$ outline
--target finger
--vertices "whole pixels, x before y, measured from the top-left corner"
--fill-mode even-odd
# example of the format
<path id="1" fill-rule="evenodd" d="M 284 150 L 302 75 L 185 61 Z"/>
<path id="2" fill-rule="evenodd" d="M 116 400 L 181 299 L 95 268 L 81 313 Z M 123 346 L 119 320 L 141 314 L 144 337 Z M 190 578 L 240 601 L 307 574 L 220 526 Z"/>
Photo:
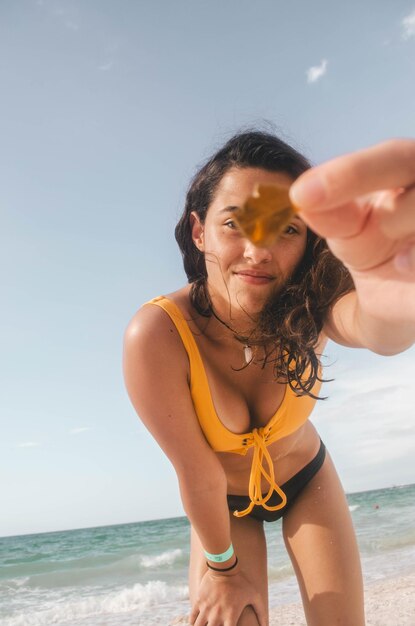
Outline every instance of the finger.
<path id="1" fill-rule="evenodd" d="M 208 616 L 205 612 L 201 611 L 198 616 L 196 621 L 195 622 L 194 626 L 206 626 L 209 624 L 210 626 L 210 622 Z"/>
<path id="2" fill-rule="evenodd" d="M 387 206 L 379 221 L 380 226 L 383 232 L 388 236 L 396 239 L 410 237 L 415 237 L 415 186 L 397 195 L 394 199 L 392 206 Z"/>
<path id="3" fill-rule="evenodd" d="M 385 142 L 369 148 L 333 159 L 302 174 L 290 188 L 290 197 L 293 204 L 301 210 L 308 211 L 315 210 L 320 211 L 349 202 L 359 196 L 384 189 L 413 186 L 415 179 L 415 140 L 399 139 Z"/>
<path id="4" fill-rule="evenodd" d="M 364 208 L 365 216 L 361 231 L 349 237 L 345 236 L 345 230 L 340 217 L 337 228 L 333 227 L 333 232 L 323 225 L 324 235 L 331 250 L 350 270 L 365 270 L 373 268 L 392 258 L 404 247 L 401 242 L 386 235 L 379 227 L 379 221 L 384 213 L 376 209 L 376 197 L 368 201 L 369 209 Z M 339 210 L 334 208 L 332 213 L 336 214 Z M 320 219 L 323 214 L 318 214 Z M 331 215 L 331 211 L 326 215 Z"/>
<path id="5" fill-rule="evenodd" d="M 336 207 L 329 211 L 299 212 L 299 215 L 307 225 L 319 236 L 327 239 L 332 237 L 347 238 L 355 237 L 364 229 L 370 208 L 363 198 L 360 202 L 352 202 Z"/>
<path id="6" fill-rule="evenodd" d="M 193 624 L 195 625 L 193 626 L 207 626 L 208 622 L 207 618 L 206 618 L 202 612 L 199 612 L 199 613 L 196 619 Z"/>
<path id="7" fill-rule="evenodd" d="M 205 622 L 201 621 L 202 617 L 202 615 L 198 607 L 194 607 L 191 612 L 189 616 L 189 624 L 192 626 L 205 626 Z"/>
<path id="8" fill-rule="evenodd" d="M 267 611 L 264 607 L 262 602 L 260 600 L 252 603 L 253 610 L 254 610 L 257 616 L 259 624 L 259 626 L 268 626 L 268 615 Z"/>
<path id="9" fill-rule="evenodd" d="M 388 190 L 369 194 L 359 198 L 352 202 L 333 208 L 328 211 L 316 211 L 307 213 L 302 216 L 307 225 L 320 236 L 327 240 L 333 252 L 346 264 L 350 264 L 356 267 L 372 267 L 396 252 L 404 243 L 394 236 L 400 227 L 394 223 L 394 228 L 390 227 L 390 222 L 399 205 L 411 215 L 410 204 L 415 202 L 415 198 L 410 197 L 407 202 L 401 199 L 410 193 L 396 190 Z M 407 230 L 415 234 L 415 210 L 412 210 L 412 216 L 406 216 Z M 397 215 L 396 222 L 402 221 Z"/>

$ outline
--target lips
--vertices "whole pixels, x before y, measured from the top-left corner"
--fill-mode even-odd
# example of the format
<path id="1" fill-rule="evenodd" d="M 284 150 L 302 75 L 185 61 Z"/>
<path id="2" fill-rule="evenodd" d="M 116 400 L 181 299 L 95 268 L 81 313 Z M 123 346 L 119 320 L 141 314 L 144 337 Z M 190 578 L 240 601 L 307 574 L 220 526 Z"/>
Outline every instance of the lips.
<path id="1" fill-rule="evenodd" d="M 235 273 L 241 280 L 247 283 L 255 285 L 260 285 L 269 284 L 276 277 L 263 271 L 243 270 Z"/>
<path id="2" fill-rule="evenodd" d="M 256 278 L 260 278 L 273 279 L 276 277 L 266 272 L 261 271 L 249 270 L 242 270 L 240 271 L 235 273 L 239 275 L 250 276 Z"/>

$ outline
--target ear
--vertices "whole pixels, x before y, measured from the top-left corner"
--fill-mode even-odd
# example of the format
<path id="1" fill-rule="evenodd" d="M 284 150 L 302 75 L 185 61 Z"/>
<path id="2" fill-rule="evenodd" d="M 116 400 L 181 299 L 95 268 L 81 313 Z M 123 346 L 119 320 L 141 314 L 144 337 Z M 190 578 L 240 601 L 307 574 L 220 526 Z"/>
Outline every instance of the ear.
<path id="1" fill-rule="evenodd" d="M 204 251 L 204 228 L 201 222 L 199 217 L 194 210 L 190 215 L 190 221 L 192 237 L 194 243 L 198 250 L 202 252 Z"/>

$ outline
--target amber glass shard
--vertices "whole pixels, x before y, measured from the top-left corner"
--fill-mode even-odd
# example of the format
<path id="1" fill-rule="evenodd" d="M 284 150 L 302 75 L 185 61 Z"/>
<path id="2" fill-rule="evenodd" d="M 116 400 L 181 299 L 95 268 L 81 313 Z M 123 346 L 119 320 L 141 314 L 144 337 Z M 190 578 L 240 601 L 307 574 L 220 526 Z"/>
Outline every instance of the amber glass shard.
<path id="1" fill-rule="evenodd" d="M 268 246 L 274 243 L 277 238 L 281 235 L 290 222 L 296 211 L 290 201 L 288 192 L 289 188 L 275 185 L 257 185 L 252 195 L 247 199 L 242 207 L 238 207 L 233 214 L 235 220 L 243 235 L 252 241 L 255 245 L 264 246 Z"/>

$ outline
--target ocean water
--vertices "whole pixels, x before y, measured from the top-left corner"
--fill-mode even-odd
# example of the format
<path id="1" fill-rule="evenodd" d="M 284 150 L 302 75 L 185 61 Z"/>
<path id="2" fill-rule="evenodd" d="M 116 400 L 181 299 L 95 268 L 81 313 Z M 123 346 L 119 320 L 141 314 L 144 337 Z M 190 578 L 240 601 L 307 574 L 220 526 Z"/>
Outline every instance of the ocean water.
<path id="1" fill-rule="evenodd" d="M 54 624 L 77 626 L 142 626 L 169 625 L 176 617 L 188 613 L 187 567 L 189 554 L 189 525 L 185 517 L 163 520 L 49 533 L 0 538 L 0 626 L 48 626 Z M 397 577 L 415 571 L 415 485 L 351 494 L 348 498 L 361 552 L 365 582 Z M 270 606 L 299 601 L 300 597 L 291 565 L 284 548 L 280 521 L 266 526 L 269 560 Z"/>

